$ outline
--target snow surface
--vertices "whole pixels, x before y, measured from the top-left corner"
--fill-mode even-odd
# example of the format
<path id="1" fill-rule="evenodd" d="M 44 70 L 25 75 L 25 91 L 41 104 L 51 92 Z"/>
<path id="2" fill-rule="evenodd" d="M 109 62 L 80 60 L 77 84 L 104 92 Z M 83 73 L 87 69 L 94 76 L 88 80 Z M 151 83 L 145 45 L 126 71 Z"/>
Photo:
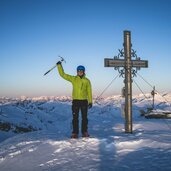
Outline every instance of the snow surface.
<path id="1" fill-rule="evenodd" d="M 150 99 L 145 99 L 143 95 L 138 95 L 133 98 L 133 134 L 128 134 L 124 133 L 124 119 L 121 113 L 121 104 L 123 100 L 120 96 L 115 96 L 99 99 L 89 111 L 89 132 L 92 138 L 69 139 L 72 129 L 71 121 L 72 117 L 71 112 L 71 97 L 48 97 L 30 98 L 24 97 L 16 99 L 12 99 L 4 97 L 0 97 L 0 121 L 10 123 L 14 126 L 8 131 L 0 131 L 0 171 L 69 171 L 111 171 L 115 170 L 118 171 L 127 170 L 132 171 L 136 170 L 157 171 L 171 171 L 171 165 L 170 161 L 171 157 L 171 119 L 146 119 L 140 116 L 140 110 L 148 108 L 152 100 L 150 95 L 145 95 Z M 165 94 L 164 97 L 167 98 L 169 103 L 164 102 L 162 98 L 158 96 L 155 105 L 157 109 L 171 111 L 170 101 L 171 103 L 171 94 Z M 13 131 L 16 125 L 26 127 L 31 126 L 38 131 L 17 134 Z"/>

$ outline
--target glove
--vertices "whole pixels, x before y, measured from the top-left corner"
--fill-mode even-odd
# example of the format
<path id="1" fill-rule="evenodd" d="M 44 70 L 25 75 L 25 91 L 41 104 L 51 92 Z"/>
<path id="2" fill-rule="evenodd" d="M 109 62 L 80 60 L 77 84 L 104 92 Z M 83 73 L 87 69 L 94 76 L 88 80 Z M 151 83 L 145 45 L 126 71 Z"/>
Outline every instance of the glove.
<path id="1" fill-rule="evenodd" d="M 61 61 L 59 61 L 55 64 L 60 65 L 61 65 Z"/>
<path id="2" fill-rule="evenodd" d="M 89 103 L 88 106 L 89 109 L 92 108 L 92 103 Z"/>

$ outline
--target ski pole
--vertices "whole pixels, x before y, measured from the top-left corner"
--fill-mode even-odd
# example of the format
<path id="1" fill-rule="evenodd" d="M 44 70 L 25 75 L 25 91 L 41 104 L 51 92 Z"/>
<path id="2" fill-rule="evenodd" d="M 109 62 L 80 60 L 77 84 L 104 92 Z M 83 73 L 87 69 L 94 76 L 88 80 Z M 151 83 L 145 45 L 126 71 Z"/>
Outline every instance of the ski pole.
<path id="1" fill-rule="evenodd" d="M 56 65 L 54 66 L 44 74 L 44 76 L 48 74 L 50 72 L 55 68 L 56 68 Z M 66 63 L 65 59 L 63 57 L 59 56 L 57 56 L 61 58 L 60 62 L 61 60 L 61 63 L 64 62 Z"/>

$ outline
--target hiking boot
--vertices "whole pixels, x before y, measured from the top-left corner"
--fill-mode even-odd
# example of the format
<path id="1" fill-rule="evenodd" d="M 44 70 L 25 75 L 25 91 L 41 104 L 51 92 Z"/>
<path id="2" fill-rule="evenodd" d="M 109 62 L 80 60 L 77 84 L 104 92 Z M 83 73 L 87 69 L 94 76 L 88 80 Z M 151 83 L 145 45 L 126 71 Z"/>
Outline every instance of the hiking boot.
<path id="1" fill-rule="evenodd" d="M 71 138 L 78 138 L 78 135 L 76 133 L 72 133 Z"/>
<path id="2" fill-rule="evenodd" d="M 82 135 L 82 137 L 89 137 L 90 135 L 89 136 L 88 132 L 84 132 Z"/>

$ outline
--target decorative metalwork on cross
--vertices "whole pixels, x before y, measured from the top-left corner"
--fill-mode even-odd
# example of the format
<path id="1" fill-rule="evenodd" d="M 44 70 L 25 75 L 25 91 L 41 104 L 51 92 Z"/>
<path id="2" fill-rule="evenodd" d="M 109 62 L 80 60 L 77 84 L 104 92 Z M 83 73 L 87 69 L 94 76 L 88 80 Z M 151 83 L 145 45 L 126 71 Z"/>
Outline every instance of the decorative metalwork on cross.
<path id="1" fill-rule="evenodd" d="M 146 60 L 142 60 L 136 55 L 136 51 L 130 48 L 132 47 L 131 40 L 131 32 L 126 30 L 125 32 L 124 30 L 124 45 L 123 43 L 124 49 L 119 50 L 119 52 L 118 56 L 114 56 L 114 59 L 106 58 L 104 59 L 104 63 L 105 67 L 114 67 L 120 74 L 120 76 L 124 77 L 125 89 L 125 132 L 128 133 L 132 133 L 132 77 L 136 76 L 137 71 L 141 69 L 142 68 L 147 68 L 148 66 L 148 61 Z M 132 57 L 136 59 L 131 59 Z"/>

